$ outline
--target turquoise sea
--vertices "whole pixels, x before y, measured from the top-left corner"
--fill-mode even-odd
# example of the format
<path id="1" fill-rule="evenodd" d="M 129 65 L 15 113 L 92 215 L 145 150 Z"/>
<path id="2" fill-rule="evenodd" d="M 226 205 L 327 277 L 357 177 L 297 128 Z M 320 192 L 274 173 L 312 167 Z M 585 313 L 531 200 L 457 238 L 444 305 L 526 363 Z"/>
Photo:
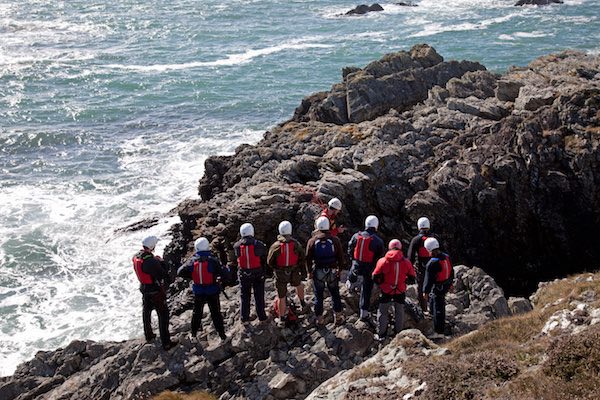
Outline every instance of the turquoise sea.
<path id="1" fill-rule="evenodd" d="M 341 79 L 341 68 L 348 65 L 362 66 L 386 53 L 410 48 L 417 43 L 431 43 L 445 58 L 477 60 L 498 73 L 513 65 L 524 65 L 539 55 L 571 48 L 597 54 L 600 50 L 600 0 L 565 0 L 565 4 L 545 7 L 513 7 L 514 0 L 416 0 L 417 7 L 404 7 L 381 1 L 385 11 L 360 17 L 347 17 L 340 15 L 361 3 L 355 1 L 317 0 L 152 0 L 90 1 L 0 0 L 0 375 L 12 374 L 17 364 L 33 356 L 37 350 L 61 347 L 74 339 L 121 340 L 142 335 L 140 297 L 129 260 L 144 235 L 153 234 L 160 236 L 159 253 L 169 240 L 168 227 L 178 219 L 168 213 L 181 199 L 197 197 L 197 185 L 207 155 L 229 153 L 242 142 L 256 142 L 267 128 L 290 117 L 304 95 L 327 89 Z M 121 233 L 116 230 L 145 218 L 161 216 L 158 225 L 141 232 Z"/>

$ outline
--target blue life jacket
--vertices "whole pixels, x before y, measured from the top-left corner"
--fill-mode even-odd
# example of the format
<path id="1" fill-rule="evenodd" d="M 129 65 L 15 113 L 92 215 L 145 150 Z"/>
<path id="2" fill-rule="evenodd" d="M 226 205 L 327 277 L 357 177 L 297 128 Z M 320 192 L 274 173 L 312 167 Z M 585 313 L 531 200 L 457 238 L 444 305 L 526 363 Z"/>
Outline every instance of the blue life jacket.
<path id="1" fill-rule="evenodd" d="M 337 259 L 335 252 L 335 247 L 332 238 L 323 238 L 321 239 L 317 239 L 314 243 L 314 257 L 315 263 L 317 267 L 327 267 L 331 266 L 335 264 Z"/>

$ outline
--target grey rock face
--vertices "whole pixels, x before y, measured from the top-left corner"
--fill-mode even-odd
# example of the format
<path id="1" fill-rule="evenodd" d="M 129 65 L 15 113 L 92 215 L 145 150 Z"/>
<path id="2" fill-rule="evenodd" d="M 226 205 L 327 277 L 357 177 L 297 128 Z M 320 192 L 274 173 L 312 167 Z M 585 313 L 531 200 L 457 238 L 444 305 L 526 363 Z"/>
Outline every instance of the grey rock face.
<path id="1" fill-rule="evenodd" d="M 375 4 L 369 5 L 371 6 L 362 4 L 347 12 L 346 11 L 346 15 L 362 15 L 371 12 L 384 11 L 383 7 L 377 3 L 373 3 Z"/>
<path id="2" fill-rule="evenodd" d="M 510 297 L 508 300 L 508 305 L 510 310 L 513 315 L 525 313 L 531 311 L 533 308 L 531 302 L 527 299 L 520 297 Z"/>
<path id="3" fill-rule="evenodd" d="M 310 120 L 340 124 L 367 121 L 387 113 L 390 109 L 403 110 L 426 99 L 430 88 L 444 85 L 453 78 L 460 78 L 468 71 L 480 71 L 485 69 L 481 64 L 465 61 L 458 61 L 443 62 L 443 58 L 431 47 L 426 45 L 417 45 L 408 52 L 400 52 L 387 55 L 380 60 L 371 63 L 364 68 L 351 73 L 345 70 L 343 83 L 334 86 L 330 92 L 306 98 L 295 112 L 294 121 L 304 122 Z M 486 85 L 481 81 L 489 80 L 493 74 L 472 76 L 469 84 L 474 87 L 479 85 L 480 89 Z"/>

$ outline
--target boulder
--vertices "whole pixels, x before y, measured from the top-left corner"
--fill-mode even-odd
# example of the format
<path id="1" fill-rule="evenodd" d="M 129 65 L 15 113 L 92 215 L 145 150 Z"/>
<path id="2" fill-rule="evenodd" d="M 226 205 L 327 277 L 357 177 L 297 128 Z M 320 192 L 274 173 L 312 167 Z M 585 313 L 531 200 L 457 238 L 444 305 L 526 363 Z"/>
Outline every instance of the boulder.
<path id="1" fill-rule="evenodd" d="M 524 86 L 519 89 L 519 94 L 515 101 L 515 109 L 518 110 L 535 111 L 544 106 L 551 105 L 555 99 L 555 94 L 551 88 L 544 88 L 542 89 L 529 86 Z"/>
<path id="2" fill-rule="evenodd" d="M 380 60 L 371 63 L 362 69 L 343 72 L 344 82 L 333 86 L 331 91 L 306 98 L 296 110 L 293 121 L 303 122 L 313 120 L 330 123 L 341 124 L 371 120 L 387 113 L 392 109 L 403 110 L 428 98 L 428 91 L 435 86 L 445 86 L 447 82 L 453 78 L 460 78 L 468 71 L 481 71 L 485 69 L 481 64 L 465 61 L 456 61 L 444 62 L 442 57 L 431 47 L 426 45 L 416 45 L 408 52 L 393 53 L 385 56 Z M 488 81 L 493 75 L 475 75 L 470 78 L 473 86 L 483 86 L 492 84 Z M 493 88 L 487 90 L 493 95 Z"/>
<path id="3" fill-rule="evenodd" d="M 362 4 L 347 12 L 346 13 L 345 15 L 362 15 L 371 12 L 384 11 L 383 7 L 377 3 L 373 3 L 375 4 L 369 5 L 371 6 Z"/>
<path id="4" fill-rule="evenodd" d="M 524 84 L 518 81 L 514 81 L 499 79 L 497 82 L 497 86 L 495 90 L 495 95 L 498 100 L 503 101 L 514 102 L 519 95 L 519 90 Z"/>
<path id="5" fill-rule="evenodd" d="M 522 314 L 531 311 L 533 308 L 531 303 L 529 300 L 522 297 L 510 297 L 508 300 L 508 305 L 512 315 Z"/>

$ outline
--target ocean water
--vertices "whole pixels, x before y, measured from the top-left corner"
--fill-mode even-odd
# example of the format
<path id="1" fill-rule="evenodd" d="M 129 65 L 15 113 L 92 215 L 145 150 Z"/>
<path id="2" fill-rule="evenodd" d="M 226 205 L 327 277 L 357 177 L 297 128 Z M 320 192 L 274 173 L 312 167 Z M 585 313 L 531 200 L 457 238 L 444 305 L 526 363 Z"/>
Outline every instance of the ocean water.
<path id="1" fill-rule="evenodd" d="M 241 142 L 256 142 L 269 127 L 289 117 L 305 95 L 328 88 L 340 79 L 343 65 L 362 66 L 386 53 L 410 48 L 417 43 L 431 43 L 445 58 L 477 60 L 498 73 L 513 65 L 523 65 L 537 56 L 570 48 L 597 54 L 600 50 L 600 0 L 565 0 L 565 5 L 544 7 L 513 7 L 514 0 L 417 0 L 418 7 L 403 7 L 381 1 L 385 11 L 360 17 L 341 16 L 362 1 L 242 0 L 155 0 L 89 1 L 0 0 L 0 375 L 12 374 L 17 364 L 32 357 L 37 351 L 66 345 L 73 339 L 120 340 L 142 336 L 141 300 L 129 260 L 146 234 L 159 235 L 158 254 L 169 241 L 168 229 L 178 219 L 169 212 L 180 200 L 197 197 L 197 185 L 207 155 L 230 153 Z M 148 230 L 124 233 L 118 229 L 156 215 L 161 221 Z"/>

